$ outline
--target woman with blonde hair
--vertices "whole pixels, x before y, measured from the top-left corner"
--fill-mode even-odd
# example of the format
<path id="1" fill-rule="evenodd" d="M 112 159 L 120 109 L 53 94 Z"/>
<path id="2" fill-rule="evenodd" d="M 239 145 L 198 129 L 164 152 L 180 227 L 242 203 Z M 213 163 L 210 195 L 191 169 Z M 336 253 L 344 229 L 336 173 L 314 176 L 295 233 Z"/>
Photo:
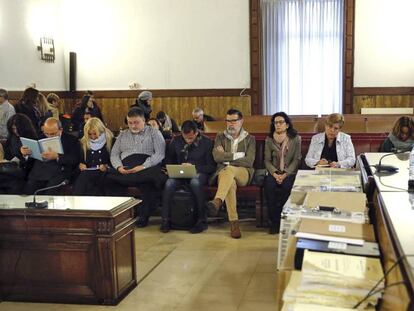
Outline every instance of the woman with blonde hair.
<path id="1" fill-rule="evenodd" d="M 313 168 L 317 166 L 325 166 L 335 168 L 352 168 L 354 165 L 356 160 L 354 147 L 350 135 L 341 132 L 341 128 L 343 127 L 345 121 L 343 115 L 338 113 L 333 113 L 328 116 L 325 121 L 325 131 L 321 133 L 317 134 L 312 137 L 308 152 L 305 159 L 306 164 L 310 167 Z"/>
<path id="2" fill-rule="evenodd" d="M 41 93 L 39 93 L 37 99 L 37 107 L 40 113 L 41 125 L 50 117 L 54 116 L 53 115 L 49 108 L 48 102 L 45 95 Z"/>
<path id="3" fill-rule="evenodd" d="M 110 155 L 113 139 L 113 134 L 103 123 L 100 119 L 94 117 L 89 119 L 84 126 L 84 135 L 81 139 L 81 162 L 79 165 L 80 173 L 75 183 L 73 194 L 76 195 L 104 195 L 104 191 L 103 181 L 110 164 Z"/>

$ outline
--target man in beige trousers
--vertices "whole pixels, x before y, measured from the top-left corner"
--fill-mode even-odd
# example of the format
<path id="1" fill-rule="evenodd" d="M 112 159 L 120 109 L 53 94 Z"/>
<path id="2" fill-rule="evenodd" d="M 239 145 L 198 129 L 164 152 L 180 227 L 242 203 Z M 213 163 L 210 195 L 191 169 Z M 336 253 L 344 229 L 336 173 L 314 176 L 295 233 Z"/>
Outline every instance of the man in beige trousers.
<path id="1" fill-rule="evenodd" d="M 218 165 L 215 173 L 210 180 L 212 184 L 218 177 L 218 189 L 216 194 L 214 200 L 207 202 L 207 208 L 212 216 L 217 214 L 223 202 L 226 201 L 227 212 L 231 227 L 230 232 L 231 237 L 236 239 L 241 237 L 238 220 L 236 191 L 238 186 L 246 186 L 251 182 L 254 172 L 253 164 L 255 159 L 255 149 L 256 147 L 255 138 L 242 128 L 243 122 L 243 116 L 241 112 L 235 109 L 227 110 L 226 121 L 227 126 L 225 131 L 216 135 L 213 151 L 213 156 Z"/>

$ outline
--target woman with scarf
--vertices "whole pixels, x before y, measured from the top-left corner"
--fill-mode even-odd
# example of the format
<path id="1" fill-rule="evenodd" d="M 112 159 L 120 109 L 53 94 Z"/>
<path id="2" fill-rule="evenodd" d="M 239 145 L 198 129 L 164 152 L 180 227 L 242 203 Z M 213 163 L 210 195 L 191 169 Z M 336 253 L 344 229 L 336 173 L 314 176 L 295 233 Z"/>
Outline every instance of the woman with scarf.
<path id="1" fill-rule="evenodd" d="M 269 234 L 275 234 L 279 232 L 280 224 L 280 218 L 282 209 L 290 194 L 300 162 L 301 156 L 301 139 L 294 128 L 290 118 L 283 112 L 278 112 L 273 115 L 271 119 L 270 132 L 265 141 L 265 152 L 264 161 L 268 174 L 265 180 L 264 189 L 267 203 L 269 223 Z"/>
<path id="2" fill-rule="evenodd" d="M 380 149 L 381 152 L 404 151 L 409 151 L 413 148 L 414 142 L 414 123 L 413 119 L 407 116 L 401 116 L 395 123 L 391 132 L 383 143 Z"/>
<path id="3" fill-rule="evenodd" d="M 93 117 L 87 121 L 84 127 L 84 135 L 81 139 L 81 148 L 82 152 L 81 157 L 81 162 L 79 165 L 80 173 L 76 181 L 73 192 L 74 195 L 104 195 L 104 190 L 103 181 L 106 173 L 110 165 L 110 153 L 112 145 L 113 135 L 111 131 L 105 127 L 101 120 L 95 117 Z"/>

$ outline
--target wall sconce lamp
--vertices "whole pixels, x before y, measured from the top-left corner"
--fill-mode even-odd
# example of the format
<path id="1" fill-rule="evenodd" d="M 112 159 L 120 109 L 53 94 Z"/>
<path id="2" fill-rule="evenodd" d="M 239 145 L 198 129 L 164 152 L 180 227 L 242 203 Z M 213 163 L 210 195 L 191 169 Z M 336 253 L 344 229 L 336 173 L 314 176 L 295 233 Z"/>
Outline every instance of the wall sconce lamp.
<path id="1" fill-rule="evenodd" d="M 54 40 L 51 38 L 42 37 L 41 39 L 40 37 L 40 46 L 37 47 L 38 51 L 42 52 L 41 53 L 41 59 L 45 61 L 46 62 L 50 62 L 54 63 L 55 59 L 55 55 Z"/>

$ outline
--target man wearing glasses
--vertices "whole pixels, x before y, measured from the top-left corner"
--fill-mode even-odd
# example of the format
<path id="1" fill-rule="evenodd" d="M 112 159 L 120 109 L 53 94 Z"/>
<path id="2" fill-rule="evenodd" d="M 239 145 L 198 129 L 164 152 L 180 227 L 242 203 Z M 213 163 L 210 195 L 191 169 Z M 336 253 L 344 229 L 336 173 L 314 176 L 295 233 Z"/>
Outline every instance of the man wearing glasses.
<path id="1" fill-rule="evenodd" d="M 212 177 L 211 182 L 215 182 L 218 177 L 218 189 L 216 194 L 214 200 L 208 202 L 207 207 L 211 216 L 216 216 L 223 202 L 226 201 L 227 212 L 231 227 L 230 232 L 231 237 L 236 239 L 241 237 L 238 220 L 236 191 L 238 186 L 246 186 L 251 182 L 254 172 L 253 164 L 255 159 L 255 138 L 242 128 L 243 122 L 243 116 L 241 112 L 235 109 L 231 109 L 227 111 L 226 120 L 226 130 L 222 133 L 217 133 L 213 150 L 213 156 L 218 165 L 215 173 Z"/>

